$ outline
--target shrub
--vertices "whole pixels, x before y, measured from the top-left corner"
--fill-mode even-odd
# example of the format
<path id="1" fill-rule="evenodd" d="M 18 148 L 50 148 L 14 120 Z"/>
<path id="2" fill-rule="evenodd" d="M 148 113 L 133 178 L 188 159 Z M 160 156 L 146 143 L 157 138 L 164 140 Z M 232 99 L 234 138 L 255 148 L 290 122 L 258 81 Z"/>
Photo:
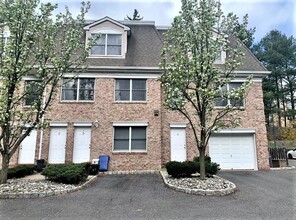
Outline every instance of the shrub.
<path id="1" fill-rule="evenodd" d="M 206 176 L 208 177 L 212 177 L 212 176 L 217 174 L 220 169 L 219 167 L 220 165 L 216 163 L 212 162 L 211 163 L 211 159 L 210 157 L 206 155 L 205 158 L 205 168 Z M 197 172 L 200 172 L 200 159 L 199 157 L 195 157 L 194 160 L 197 164 Z"/>
<path id="2" fill-rule="evenodd" d="M 34 165 L 20 165 L 22 166 L 18 166 L 11 168 L 8 169 L 8 174 L 7 178 L 9 179 L 16 178 L 20 178 L 33 174 L 36 168 L 36 166 Z"/>
<path id="3" fill-rule="evenodd" d="M 99 164 L 91 164 L 90 167 L 89 171 L 89 175 L 97 175 L 99 170 Z"/>
<path id="4" fill-rule="evenodd" d="M 79 164 L 68 164 L 50 165 L 45 168 L 42 172 L 42 175 L 46 176 L 48 180 L 61 183 L 70 184 L 77 184 L 86 181 L 86 179 L 89 173 L 90 167 L 90 163 L 83 163 Z"/>
<path id="5" fill-rule="evenodd" d="M 169 175 L 170 175 L 174 178 L 189 177 L 191 177 L 192 174 L 197 172 L 197 165 L 195 162 L 191 161 L 179 162 L 175 161 L 171 161 L 166 164 L 166 168 Z"/>

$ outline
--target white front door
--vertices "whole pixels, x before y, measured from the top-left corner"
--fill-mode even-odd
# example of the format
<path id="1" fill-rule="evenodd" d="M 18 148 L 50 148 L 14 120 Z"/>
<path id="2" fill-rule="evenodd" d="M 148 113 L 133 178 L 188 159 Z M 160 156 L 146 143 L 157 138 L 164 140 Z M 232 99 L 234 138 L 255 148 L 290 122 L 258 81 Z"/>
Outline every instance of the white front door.
<path id="1" fill-rule="evenodd" d="M 36 130 L 32 130 L 28 136 L 23 140 L 20 146 L 18 161 L 19 164 L 34 164 L 35 158 L 36 140 L 37 136 L 37 132 Z"/>
<path id="2" fill-rule="evenodd" d="M 220 169 L 256 169 L 256 165 L 254 139 L 254 134 L 221 134 L 219 135 L 214 135 L 210 138 L 209 145 L 209 154 L 213 162 L 220 164 Z"/>
<path id="3" fill-rule="evenodd" d="M 51 127 L 50 138 L 49 154 L 48 163 L 53 164 L 65 163 L 65 157 L 66 141 L 67 127 Z"/>
<path id="4" fill-rule="evenodd" d="M 186 143 L 185 132 L 185 128 L 171 128 L 171 139 L 170 137 L 171 145 L 171 161 L 179 161 L 181 162 L 186 160 L 187 159 L 186 154 Z"/>
<path id="5" fill-rule="evenodd" d="M 74 136 L 74 142 L 73 159 L 73 163 L 76 163 L 89 162 L 90 158 L 90 152 L 91 132 L 91 128 L 89 127 L 75 127 Z"/>

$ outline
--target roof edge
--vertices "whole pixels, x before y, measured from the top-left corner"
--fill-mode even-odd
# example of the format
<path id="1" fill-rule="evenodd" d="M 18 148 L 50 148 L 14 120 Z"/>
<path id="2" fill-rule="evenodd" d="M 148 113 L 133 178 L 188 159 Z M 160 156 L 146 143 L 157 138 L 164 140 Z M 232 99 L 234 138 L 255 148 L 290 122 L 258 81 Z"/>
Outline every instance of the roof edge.
<path id="1" fill-rule="evenodd" d="M 130 31 L 130 28 L 126 26 L 120 22 L 113 19 L 107 16 L 103 17 L 105 18 L 100 19 L 89 24 L 83 27 L 85 28 L 82 29 L 87 30 L 88 30 L 92 27 L 98 24 L 102 23 L 106 21 L 108 21 L 123 28 L 126 31 Z"/>

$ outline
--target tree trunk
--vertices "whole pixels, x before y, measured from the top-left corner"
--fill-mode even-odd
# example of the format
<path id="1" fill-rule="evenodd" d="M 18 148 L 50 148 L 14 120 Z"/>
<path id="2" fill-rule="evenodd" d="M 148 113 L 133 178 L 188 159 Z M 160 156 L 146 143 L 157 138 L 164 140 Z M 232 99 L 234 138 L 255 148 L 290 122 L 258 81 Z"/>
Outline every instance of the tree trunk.
<path id="1" fill-rule="evenodd" d="M 275 77 L 276 91 L 276 103 L 277 109 L 278 123 L 278 127 L 281 128 L 282 126 L 281 122 L 281 118 L 280 101 L 279 92 L 280 94 L 279 87 L 278 83 L 279 81 L 277 76 Z"/>
<path id="2" fill-rule="evenodd" d="M 5 154 L 2 154 L 2 168 L 0 174 L 0 184 L 3 184 L 7 182 L 7 178 L 9 163 L 9 155 Z"/>
<path id="3" fill-rule="evenodd" d="M 291 102 L 292 116 L 292 120 L 295 119 L 295 107 L 294 94 L 295 92 L 292 84 L 290 82 L 289 90 L 291 98 Z"/>
<path id="4" fill-rule="evenodd" d="M 200 154 L 199 158 L 200 166 L 200 177 L 202 180 L 206 179 L 205 164 L 205 147 L 198 148 L 199 150 L 199 154 Z"/>

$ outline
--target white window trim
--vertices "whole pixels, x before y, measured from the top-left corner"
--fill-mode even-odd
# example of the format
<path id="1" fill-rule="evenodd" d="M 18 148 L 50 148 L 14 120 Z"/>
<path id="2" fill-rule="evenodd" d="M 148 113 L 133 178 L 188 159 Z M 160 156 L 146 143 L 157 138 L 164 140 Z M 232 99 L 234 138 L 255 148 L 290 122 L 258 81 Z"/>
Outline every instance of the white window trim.
<path id="1" fill-rule="evenodd" d="M 113 135 L 112 148 L 112 152 L 115 153 L 145 153 L 147 152 L 148 144 L 148 134 L 147 130 L 148 126 L 148 122 L 113 122 Z M 132 127 L 146 127 L 146 149 L 144 150 L 132 150 L 131 147 L 131 143 Z M 127 150 L 116 150 L 114 149 L 115 135 L 115 128 L 118 127 L 128 127 L 129 129 L 129 149 Z"/>
<path id="2" fill-rule="evenodd" d="M 105 45 L 105 55 L 99 54 L 91 54 L 91 51 L 89 51 L 89 55 L 88 58 L 125 58 L 125 54 L 126 50 L 124 50 L 124 37 L 122 32 L 110 28 L 102 27 L 104 28 L 100 28 L 93 31 L 89 32 L 89 36 L 90 38 L 92 34 L 106 34 Z M 108 35 L 113 35 L 111 34 L 116 34 L 121 35 L 121 54 L 119 55 L 107 55 L 107 41 Z M 88 42 L 88 39 L 86 39 L 86 46 Z"/>
<path id="3" fill-rule="evenodd" d="M 245 103 L 245 96 L 242 101 L 243 103 L 243 105 L 241 106 L 232 106 L 231 104 L 231 101 L 228 96 L 227 101 L 227 105 L 223 106 L 216 106 L 215 104 L 214 108 L 217 109 L 225 108 L 227 106 L 231 106 L 234 108 L 246 109 L 244 108 L 246 108 Z M 227 93 L 228 91 L 229 93 L 229 84 L 232 83 L 244 83 L 240 81 L 232 81 L 226 84 Z"/>
<path id="4" fill-rule="evenodd" d="M 221 56 L 221 60 L 216 60 L 215 59 L 214 64 L 224 64 L 226 59 L 226 52 L 225 51 L 221 51 L 221 55 L 219 56 Z"/>
<path id="5" fill-rule="evenodd" d="M 24 85 L 25 93 L 27 88 L 27 83 L 32 81 L 42 81 L 40 79 L 38 80 L 37 78 L 35 79 L 30 79 L 24 80 Z M 26 107 L 30 107 L 33 105 L 28 105 L 26 104 L 26 100 L 25 98 L 23 106 Z"/>
<path id="6" fill-rule="evenodd" d="M 63 97 L 63 80 L 68 78 L 67 77 L 63 77 L 65 78 L 62 78 L 62 81 L 60 89 L 61 93 L 60 98 L 60 102 L 68 103 L 67 102 L 73 103 L 82 102 L 93 103 L 95 100 L 95 91 L 96 81 L 94 77 L 90 77 L 82 78 L 83 77 L 75 78 L 71 79 L 71 77 L 67 79 L 71 80 L 77 80 L 77 93 L 76 100 L 63 100 L 62 95 Z M 80 83 L 80 79 L 94 79 L 94 86 L 93 90 L 94 94 L 93 96 L 93 100 L 79 100 L 79 95 Z"/>
<path id="7" fill-rule="evenodd" d="M 133 78 L 116 78 L 114 82 L 114 102 L 119 103 L 147 103 L 147 96 L 148 88 L 147 79 L 145 78 L 137 78 L 139 79 Z M 129 100 L 116 100 L 116 80 L 118 79 L 129 79 L 130 83 Z M 132 100 L 132 90 L 133 92 L 132 84 L 132 80 L 136 79 L 134 80 L 136 80 L 140 79 L 141 81 L 141 79 L 146 81 L 145 84 L 146 84 L 145 87 L 146 87 L 145 100 Z"/>

